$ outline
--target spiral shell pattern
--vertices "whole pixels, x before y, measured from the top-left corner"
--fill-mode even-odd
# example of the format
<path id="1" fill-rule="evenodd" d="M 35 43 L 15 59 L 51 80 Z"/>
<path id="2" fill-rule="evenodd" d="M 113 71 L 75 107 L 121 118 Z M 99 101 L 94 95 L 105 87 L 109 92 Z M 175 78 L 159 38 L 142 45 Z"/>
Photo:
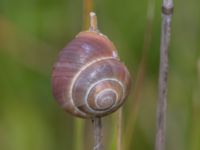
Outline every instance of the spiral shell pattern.
<path id="1" fill-rule="evenodd" d="M 58 59 L 53 68 L 52 79 L 53 94 L 56 99 L 61 106 L 68 112 L 76 116 L 84 118 L 90 118 L 96 116 L 104 116 L 113 112 L 119 108 L 124 102 L 129 90 L 130 84 L 130 76 L 128 71 L 124 64 L 120 62 L 118 57 L 117 52 L 115 47 L 109 39 L 103 35 L 98 33 L 87 31 L 89 32 L 82 32 L 77 35 L 75 39 L 70 42 L 60 53 Z"/>

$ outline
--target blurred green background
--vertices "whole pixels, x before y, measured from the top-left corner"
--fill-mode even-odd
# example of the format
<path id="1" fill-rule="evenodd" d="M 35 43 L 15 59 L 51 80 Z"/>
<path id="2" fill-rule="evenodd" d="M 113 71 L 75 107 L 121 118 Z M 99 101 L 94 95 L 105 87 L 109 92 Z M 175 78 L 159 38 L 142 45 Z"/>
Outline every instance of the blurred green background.
<path id="1" fill-rule="evenodd" d="M 51 72 L 52 66 L 56 59 L 58 53 L 78 32 L 82 30 L 83 19 L 83 1 L 77 0 L 0 0 L 0 150 L 87 150 L 92 149 L 92 128 L 90 120 L 77 119 L 65 113 L 57 104 L 52 97 L 51 88 Z M 155 132 L 157 91 L 158 77 L 161 18 L 160 9 L 161 1 L 155 0 L 136 1 L 130 0 L 123 1 L 117 0 L 94 0 L 94 9 L 97 14 L 101 32 L 107 35 L 115 44 L 118 49 L 120 57 L 128 67 L 133 77 L 133 84 L 130 96 L 123 108 L 123 144 L 124 150 L 154 150 Z M 175 1 L 175 9 L 172 26 L 172 36 L 169 57 L 170 62 L 169 75 L 167 130 L 167 150 L 200 150 L 200 48 L 200 1 L 196 0 L 187 1 L 183 0 L 181 1 Z M 103 119 L 104 141 L 104 145 L 106 150 L 116 149 L 117 112 Z"/>

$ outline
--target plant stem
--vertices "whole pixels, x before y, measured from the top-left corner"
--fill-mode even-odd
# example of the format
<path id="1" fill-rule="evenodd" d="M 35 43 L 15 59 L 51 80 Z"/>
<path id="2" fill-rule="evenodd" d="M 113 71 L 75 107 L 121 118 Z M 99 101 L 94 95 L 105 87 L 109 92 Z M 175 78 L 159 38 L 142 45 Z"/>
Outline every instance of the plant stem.
<path id="1" fill-rule="evenodd" d="M 90 23 L 88 16 L 88 15 L 92 10 L 93 12 L 93 0 L 83 0 L 83 28 L 82 26 L 83 30 L 87 30 L 89 27 L 89 21 Z"/>
<path id="2" fill-rule="evenodd" d="M 123 118 L 122 113 L 122 108 L 123 107 L 119 108 L 117 116 L 118 121 L 117 119 L 117 150 L 122 150 L 122 128 L 123 130 L 122 125 L 122 116 Z"/>
<path id="3" fill-rule="evenodd" d="M 94 117 L 92 121 L 93 123 L 94 128 L 93 126 L 94 130 L 94 146 L 93 150 L 102 150 L 103 149 L 102 138 L 102 127 L 101 118 L 99 117 Z"/>
<path id="4" fill-rule="evenodd" d="M 84 143 L 83 140 L 83 132 L 84 134 L 83 130 L 85 125 L 82 119 L 77 118 L 73 121 L 75 121 L 75 134 L 74 138 L 75 136 L 74 144 L 75 150 L 82 150 L 84 146 L 83 143 Z"/>
<path id="5" fill-rule="evenodd" d="M 90 26 L 89 31 L 94 32 L 98 32 L 97 18 L 96 14 L 94 12 L 90 12 Z"/>
<path id="6" fill-rule="evenodd" d="M 102 138 L 102 127 L 101 118 L 99 117 L 94 117 L 92 121 L 93 121 L 94 131 L 94 146 L 93 150 L 101 150 L 103 149 Z M 89 31 L 94 32 L 98 32 L 97 17 L 95 13 L 94 12 L 90 12 L 90 26 Z"/>
<path id="7" fill-rule="evenodd" d="M 156 138 L 155 149 L 158 150 L 165 150 L 166 132 L 166 121 L 167 101 L 167 90 L 168 70 L 168 52 L 170 40 L 171 30 L 171 23 L 173 11 L 174 4 L 173 6 L 173 0 L 163 0 L 162 13 L 162 23 L 161 36 L 160 55 L 160 60 L 159 79 L 158 99 L 157 108 L 157 129 Z"/>

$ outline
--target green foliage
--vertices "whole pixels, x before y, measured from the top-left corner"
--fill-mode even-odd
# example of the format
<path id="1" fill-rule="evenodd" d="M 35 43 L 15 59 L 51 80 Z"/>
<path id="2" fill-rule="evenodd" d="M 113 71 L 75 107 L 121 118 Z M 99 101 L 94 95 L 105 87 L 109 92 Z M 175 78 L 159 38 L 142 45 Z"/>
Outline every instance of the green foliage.
<path id="1" fill-rule="evenodd" d="M 57 1 L 49 0 L 1 0 L 0 3 L 0 111 L 0 150 L 70 150 L 74 149 L 78 150 L 91 149 L 92 143 L 92 129 L 90 121 L 83 122 L 65 114 L 59 107 L 54 100 L 51 93 L 51 69 L 58 53 L 81 29 L 82 25 L 82 1 L 77 1 L 61 0 Z M 132 131 L 130 138 L 124 135 L 123 145 L 126 145 L 126 141 L 130 140 L 130 150 L 153 150 L 155 138 L 155 117 L 156 111 L 157 89 L 158 69 L 159 63 L 160 29 L 161 16 L 160 11 L 161 1 L 155 3 L 155 15 L 152 27 L 152 38 L 147 55 L 146 69 L 144 80 L 141 84 L 140 94 L 136 101 L 133 97 L 136 91 L 134 88 L 139 70 L 139 66 L 143 53 L 145 31 L 147 20 L 147 1 L 134 1 L 130 0 L 124 1 L 115 0 L 111 1 L 94 1 L 101 32 L 106 34 L 115 44 L 118 49 L 120 56 L 130 70 L 133 77 L 133 87 L 131 93 L 124 108 L 124 120 L 123 131 Z M 172 37 L 172 41 L 169 54 L 170 58 L 170 65 L 168 97 L 169 97 L 167 127 L 167 150 L 199 150 L 200 128 L 199 114 L 200 112 L 200 68 L 197 63 L 200 62 L 199 28 L 200 22 L 199 1 L 184 1 L 175 1 L 175 11 L 173 19 Z M 105 147 L 112 149 L 116 149 L 116 114 L 104 118 L 104 139 Z M 133 121 L 134 125 L 129 128 L 128 124 Z"/>

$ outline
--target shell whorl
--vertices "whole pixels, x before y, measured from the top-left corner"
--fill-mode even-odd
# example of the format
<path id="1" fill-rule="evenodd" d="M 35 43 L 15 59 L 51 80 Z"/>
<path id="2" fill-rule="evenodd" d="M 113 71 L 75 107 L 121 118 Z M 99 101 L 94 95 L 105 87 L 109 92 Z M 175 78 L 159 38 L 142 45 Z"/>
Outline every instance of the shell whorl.
<path id="1" fill-rule="evenodd" d="M 72 114 L 80 117 L 87 118 L 95 116 L 103 116 L 108 114 L 114 111 L 122 105 L 127 94 L 130 84 L 130 76 L 124 64 L 120 62 L 115 48 L 111 41 L 104 36 L 94 32 L 80 32 L 77 37 L 66 46 L 60 53 L 57 63 L 54 65 L 52 77 L 53 89 L 53 93 L 56 99 L 59 103 L 64 109 Z"/>

